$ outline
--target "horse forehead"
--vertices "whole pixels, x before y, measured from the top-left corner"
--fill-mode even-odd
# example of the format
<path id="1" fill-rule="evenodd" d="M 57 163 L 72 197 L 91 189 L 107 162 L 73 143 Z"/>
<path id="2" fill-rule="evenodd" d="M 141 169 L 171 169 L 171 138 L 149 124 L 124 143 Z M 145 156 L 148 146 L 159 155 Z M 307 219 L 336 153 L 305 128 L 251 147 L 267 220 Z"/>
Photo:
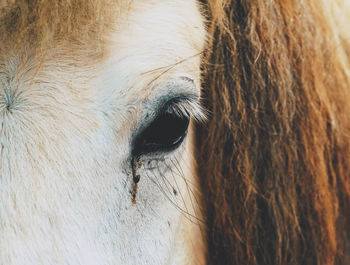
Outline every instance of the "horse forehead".
<path id="1" fill-rule="evenodd" d="M 156 85 L 164 81 L 177 76 L 187 76 L 195 81 L 199 81 L 199 71 L 200 55 L 203 50 L 205 35 L 202 23 L 202 19 L 195 1 L 151 1 L 135 6 L 128 14 L 128 18 L 118 25 L 116 30 L 112 36 L 108 59 L 103 61 L 102 68 L 108 71 L 102 71 L 102 79 L 113 83 L 118 83 L 119 90 L 125 90 L 139 98 L 144 98 L 154 91 L 162 87 Z M 115 90 L 116 86 L 110 84 L 103 87 L 111 87 Z M 136 94 L 131 93 L 133 90 Z"/>
<path id="2" fill-rule="evenodd" d="M 129 90 L 137 83 L 142 83 L 148 86 L 164 75 L 168 76 L 176 73 L 180 74 L 189 73 L 192 75 L 199 75 L 198 67 L 199 59 L 204 46 L 205 35 L 202 18 L 196 1 L 182 0 L 177 1 L 161 0 L 151 0 L 147 1 L 135 1 L 120 15 L 120 19 L 111 34 L 106 46 L 106 50 L 108 55 L 102 62 L 102 69 L 108 69 L 107 74 L 112 72 L 115 76 L 122 77 L 132 81 L 125 87 Z M 194 73 L 194 66 L 196 69 Z"/>
<path id="3" fill-rule="evenodd" d="M 89 39 L 84 39 L 80 42 L 69 42 L 55 43 L 54 48 L 33 60 L 28 58 L 32 54 L 21 56 L 15 55 L 11 59 L 11 53 L 4 49 L 1 52 L 0 56 L 3 63 L 0 67 L 7 68 L 7 78 L 4 74 L 1 78 L 7 80 L 16 75 L 19 83 L 23 79 L 36 79 L 36 84 L 43 83 L 59 87 L 67 87 L 76 92 L 85 88 L 98 89 L 101 96 L 110 97 L 117 92 L 120 100 L 126 100 L 123 96 L 131 97 L 129 101 L 141 100 L 150 94 L 153 81 L 160 80 L 162 75 L 187 75 L 191 78 L 198 79 L 199 71 L 193 67 L 199 65 L 199 53 L 203 50 L 204 34 L 201 16 L 195 1 L 172 1 L 164 0 L 132 1 L 120 0 L 115 2 L 124 7 L 113 8 L 118 11 L 116 15 L 117 19 L 113 20 L 114 24 L 107 27 L 106 36 L 103 41 L 99 40 L 97 32 L 93 32 Z M 18 76 L 21 71 L 26 73 Z M 11 60 L 3 59 L 5 56 Z"/>

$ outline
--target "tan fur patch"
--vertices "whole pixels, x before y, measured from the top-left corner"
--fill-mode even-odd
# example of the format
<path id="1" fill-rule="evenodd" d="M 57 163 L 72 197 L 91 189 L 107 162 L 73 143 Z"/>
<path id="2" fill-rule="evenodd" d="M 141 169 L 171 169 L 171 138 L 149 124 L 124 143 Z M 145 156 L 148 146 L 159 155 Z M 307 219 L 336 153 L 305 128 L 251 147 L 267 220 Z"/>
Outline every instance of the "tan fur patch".
<path id="1" fill-rule="evenodd" d="M 3 9 L 1 10 L 0 23 L 1 48 L 14 50 L 26 48 L 38 52 L 42 53 L 53 47 L 63 47 L 75 52 L 84 50 L 84 54 L 90 51 L 94 58 L 102 56 L 110 32 L 115 26 L 119 18 L 118 14 L 121 14 L 121 10 L 128 7 L 124 0 L 88 1 L 82 0 L 52 1 L 38 0 L 28 1 L 20 0 L 15 2 L 3 1 L 0 4 Z"/>

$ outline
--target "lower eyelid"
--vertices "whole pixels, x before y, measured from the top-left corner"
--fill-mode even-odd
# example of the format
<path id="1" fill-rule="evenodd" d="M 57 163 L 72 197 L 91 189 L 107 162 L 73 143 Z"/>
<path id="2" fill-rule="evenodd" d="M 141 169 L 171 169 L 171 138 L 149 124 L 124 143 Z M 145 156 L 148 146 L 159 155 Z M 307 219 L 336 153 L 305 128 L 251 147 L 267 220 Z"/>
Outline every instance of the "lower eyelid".
<path id="1" fill-rule="evenodd" d="M 168 161 L 170 161 L 174 159 L 174 155 L 176 157 L 180 155 L 184 150 L 186 145 L 182 144 L 186 141 L 181 142 L 181 143 L 178 148 L 173 151 L 175 152 L 164 153 L 160 153 L 146 154 L 139 157 L 137 159 L 142 165 L 142 169 L 145 170 L 157 170 Z M 187 135 L 184 137 L 184 141 L 185 140 Z"/>

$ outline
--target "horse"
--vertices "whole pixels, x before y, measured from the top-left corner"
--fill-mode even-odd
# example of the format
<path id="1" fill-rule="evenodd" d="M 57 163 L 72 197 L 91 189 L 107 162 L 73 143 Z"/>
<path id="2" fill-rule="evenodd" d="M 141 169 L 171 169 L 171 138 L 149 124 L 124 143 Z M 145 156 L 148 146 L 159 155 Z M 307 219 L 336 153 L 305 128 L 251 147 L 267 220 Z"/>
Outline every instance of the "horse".
<path id="1" fill-rule="evenodd" d="M 267 265 L 298 264 L 337 265 L 349 263 L 350 249 L 350 37 L 346 27 L 350 17 L 348 1 L 241 0 L 0 0 L 0 197 L 0 264 L 13 265 L 64 264 L 119 265 L 232 264 Z"/>

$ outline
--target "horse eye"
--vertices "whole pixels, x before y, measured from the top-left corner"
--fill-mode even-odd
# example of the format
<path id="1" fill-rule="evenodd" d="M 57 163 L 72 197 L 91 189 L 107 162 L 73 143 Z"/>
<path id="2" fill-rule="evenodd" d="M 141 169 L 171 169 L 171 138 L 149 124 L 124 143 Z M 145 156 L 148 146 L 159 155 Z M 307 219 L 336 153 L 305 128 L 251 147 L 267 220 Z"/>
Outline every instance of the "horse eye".
<path id="1" fill-rule="evenodd" d="M 133 156 L 139 156 L 143 154 L 155 153 L 162 152 L 167 152 L 171 151 L 175 149 L 181 144 L 184 139 L 186 135 L 189 124 L 189 118 L 185 115 L 179 115 L 179 113 L 174 111 L 169 105 L 161 111 L 156 117 L 137 137 L 134 143 Z"/>

